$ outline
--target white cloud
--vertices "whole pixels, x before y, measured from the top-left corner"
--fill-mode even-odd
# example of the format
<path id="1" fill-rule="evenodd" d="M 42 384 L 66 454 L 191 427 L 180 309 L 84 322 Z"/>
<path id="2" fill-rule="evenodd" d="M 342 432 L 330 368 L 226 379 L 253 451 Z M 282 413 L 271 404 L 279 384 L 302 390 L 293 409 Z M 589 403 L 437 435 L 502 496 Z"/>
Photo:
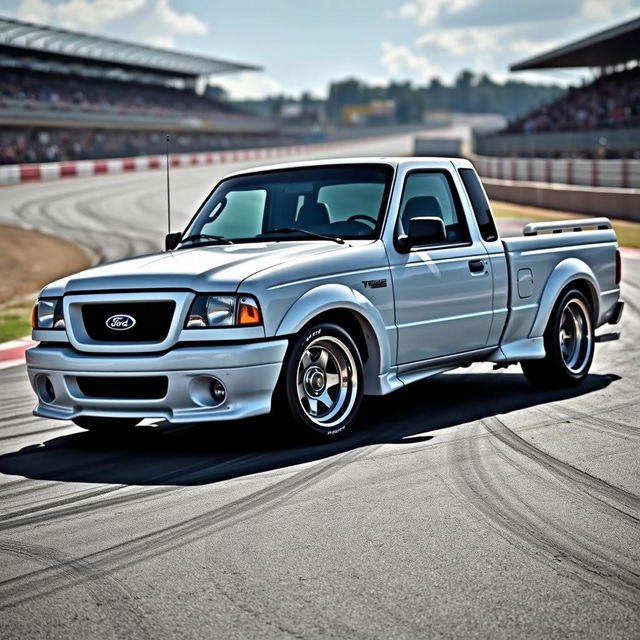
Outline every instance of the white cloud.
<path id="1" fill-rule="evenodd" d="M 418 16 L 418 8 L 417 3 L 408 2 L 403 4 L 398 8 L 397 13 L 397 17 L 405 19 L 410 19 Z"/>
<path id="2" fill-rule="evenodd" d="M 467 8 L 478 4 L 479 0 L 414 0 L 404 3 L 397 9 L 396 14 L 398 18 L 407 19 L 414 19 L 422 26 L 435 24 L 442 13 L 455 14 Z"/>
<path id="3" fill-rule="evenodd" d="M 50 5 L 43 0 L 21 0 L 17 10 L 17 17 L 21 20 L 43 24 L 49 22 L 52 10 Z"/>
<path id="4" fill-rule="evenodd" d="M 161 24 L 175 34 L 184 35 L 202 35 L 206 34 L 208 30 L 207 25 L 191 13 L 181 13 L 173 9 L 170 5 L 168 0 L 157 0 L 154 9 L 154 14 Z"/>
<path id="5" fill-rule="evenodd" d="M 592 20 L 606 20 L 615 17 L 619 12 L 632 9 L 638 3 L 633 0 L 583 0 L 582 4 L 581 15 Z"/>
<path id="6" fill-rule="evenodd" d="M 21 0 L 17 13 L 19 18 L 41 23 L 56 24 L 69 28 L 97 30 L 104 25 L 140 12 L 146 5 L 149 9 L 142 18 L 142 38 L 147 42 L 156 46 L 171 47 L 175 46 L 174 35 L 205 35 L 208 30 L 207 25 L 192 13 L 176 11 L 171 5 L 169 0 L 155 0 L 152 5 L 150 0 L 64 0 L 58 3 L 45 0 Z"/>
<path id="7" fill-rule="evenodd" d="M 93 0 L 69 0 L 68 2 L 58 5 L 54 10 L 61 23 L 66 26 L 89 27 L 96 27 L 128 16 L 140 10 L 145 4 L 145 0 Z"/>
<path id="8" fill-rule="evenodd" d="M 150 45 L 156 47 L 167 49 L 171 49 L 175 48 L 176 44 L 175 37 L 168 35 L 153 35 L 145 38 L 145 43 Z"/>
<path id="9" fill-rule="evenodd" d="M 416 44 L 422 47 L 435 46 L 450 54 L 455 55 L 474 53 L 483 53 L 497 51 L 502 48 L 502 41 L 508 28 L 500 27 L 482 27 L 478 28 L 468 27 L 441 29 L 424 34 L 417 39 Z"/>
<path id="10" fill-rule="evenodd" d="M 262 72 L 243 72 L 232 76 L 212 76 L 210 80 L 212 84 L 218 85 L 224 88 L 232 99 L 240 100 L 247 99 L 260 99 L 272 95 L 280 94 L 284 92 L 282 85 L 277 81 L 268 75 Z"/>
<path id="11" fill-rule="evenodd" d="M 553 49 L 561 45 L 565 41 L 557 39 L 537 40 L 532 40 L 525 38 L 522 38 L 510 41 L 508 47 L 510 51 L 524 57 L 528 57 L 543 53 Z"/>
<path id="12" fill-rule="evenodd" d="M 140 10 L 145 4 L 146 0 L 70 0 L 57 4 L 50 4 L 42 0 L 22 0 L 17 11 L 19 19 L 30 20 L 41 23 L 55 23 L 65 27 L 82 29 L 91 28 L 95 30 L 105 24 L 128 16 Z"/>
<path id="13" fill-rule="evenodd" d="M 381 47 L 380 62 L 389 73 L 395 75 L 402 75 L 408 71 L 410 76 L 420 80 L 429 79 L 439 74 L 440 70 L 437 66 L 433 64 L 424 56 L 417 54 L 405 45 L 395 45 L 389 42 L 382 42 Z"/>

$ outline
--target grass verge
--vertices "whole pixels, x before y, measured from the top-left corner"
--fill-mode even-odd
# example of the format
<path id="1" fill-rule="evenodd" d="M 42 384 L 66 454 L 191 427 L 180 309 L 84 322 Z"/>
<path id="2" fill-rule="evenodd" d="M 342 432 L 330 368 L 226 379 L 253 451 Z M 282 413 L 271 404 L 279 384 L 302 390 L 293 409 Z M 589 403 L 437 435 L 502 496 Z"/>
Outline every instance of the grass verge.
<path id="1" fill-rule="evenodd" d="M 494 215 L 498 218 L 506 218 L 522 220 L 524 224 L 528 222 L 551 221 L 574 218 L 575 219 L 588 217 L 592 216 L 578 214 L 567 212 L 550 210 L 498 201 L 492 201 L 492 208 Z M 640 248 L 640 223 L 614 219 L 612 222 L 618 238 L 619 245 L 627 247 Z"/>
<path id="2" fill-rule="evenodd" d="M 20 302 L 7 305 L 0 307 L 0 343 L 27 336 L 31 333 L 31 317 L 32 303 L 28 302 Z"/>

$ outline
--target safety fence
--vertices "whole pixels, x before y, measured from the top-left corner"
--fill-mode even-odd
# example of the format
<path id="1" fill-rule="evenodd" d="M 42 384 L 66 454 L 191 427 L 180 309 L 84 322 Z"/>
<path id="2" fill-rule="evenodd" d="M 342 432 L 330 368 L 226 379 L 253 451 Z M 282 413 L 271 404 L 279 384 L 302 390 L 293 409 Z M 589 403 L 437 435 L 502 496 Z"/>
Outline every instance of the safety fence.
<path id="1" fill-rule="evenodd" d="M 482 177 L 504 180 L 551 183 L 595 187 L 633 188 L 640 189 L 640 160 L 626 159 L 593 160 L 587 159 L 554 159 L 476 156 L 471 159 Z"/>

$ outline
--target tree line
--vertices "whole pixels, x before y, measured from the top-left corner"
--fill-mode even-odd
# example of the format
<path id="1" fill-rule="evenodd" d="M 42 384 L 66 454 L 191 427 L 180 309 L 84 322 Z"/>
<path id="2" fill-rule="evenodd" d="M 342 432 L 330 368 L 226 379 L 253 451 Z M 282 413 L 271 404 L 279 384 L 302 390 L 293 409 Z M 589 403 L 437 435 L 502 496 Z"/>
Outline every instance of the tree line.
<path id="1" fill-rule="evenodd" d="M 555 100 L 565 92 L 559 86 L 537 85 L 511 80 L 503 84 L 496 82 L 486 74 L 477 76 L 466 69 L 459 74 L 452 85 L 445 84 L 436 77 L 426 86 L 413 86 L 411 82 L 392 82 L 387 87 L 371 86 L 352 78 L 330 84 L 326 107 L 328 117 L 333 120 L 339 119 L 343 105 L 368 103 L 374 100 L 391 100 L 395 102 L 397 123 L 408 123 L 420 121 L 426 110 L 441 110 L 470 113 L 498 113 L 508 118 L 512 118 L 524 114 L 543 103 Z"/>
<path id="2" fill-rule="evenodd" d="M 422 121 L 426 111 L 437 110 L 472 113 L 498 113 L 510 119 L 523 115 L 542 104 L 558 99 L 565 93 L 565 89 L 555 85 L 530 84 L 523 81 L 509 80 L 504 83 L 499 83 L 486 74 L 477 75 L 465 69 L 457 76 L 452 84 L 446 84 L 437 78 L 432 79 L 429 84 L 422 86 L 409 82 L 392 82 L 386 86 L 369 85 L 364 81 L 352 78 L 331 82 L 326 100 L 318 98 L 305 91 L 299 98 L 284 95 L 272 96 L 263 100 L 237 101 L 233 104 L 263 115 L 279 118 L 283 115 L 283 104 L 299 103 L 308 113 L 316 112 L 321 107 L 328 121 L 339 125 L 341 121 L 343 107 L 350 105 L 366 105 L 374 101 L 389 100 L 395 103 L 395 122 L 402 124 Z M 209 87 L 218 99 L 226 99 L 224 91 L 218 87 Z"/>

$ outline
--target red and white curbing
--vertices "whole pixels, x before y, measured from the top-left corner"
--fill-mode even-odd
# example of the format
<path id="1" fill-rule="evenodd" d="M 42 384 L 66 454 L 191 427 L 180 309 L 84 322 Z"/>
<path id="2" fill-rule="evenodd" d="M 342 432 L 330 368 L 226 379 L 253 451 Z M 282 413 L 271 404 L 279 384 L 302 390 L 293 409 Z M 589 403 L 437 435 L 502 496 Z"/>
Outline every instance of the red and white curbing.
<path id="1" fill-rule="evenodd" d="M 164 156 L 138 156 L 138 157 L 97 160 L 40 163 L 0 166 L 0 184 L 15 184 L 25 182 L 55 180 L 61 178 L 95 176 L 99 175 L 152 170 L 165 167 L 166 161 Z M 309 146 L 303 147 L 285 147 L 241 150 L 220 152 L 170 155 L 170 166 L 175 167 L 184 167 L 217 164 L 255 160 L 264 158 L 289 156 L 310 150 Z"/>
<path id="2" fill-rule="evenodd" d="M 27 349 L 38 344 L 30 338 L 26 337 L 4 343 L 0 343 L 0 369 L 3 369 L 23 364 L 25 360 L 25 353 Z"/>
<path id="3" fill-rule="evenodd" d="M 0 166 L 0 184 L 17 184 L 26 182 L 56 180 L 62 178 L 93 176 L 160 169 L 166 167 L 166 157 L 161 155 L 151 155 L 126 158 L 21 164 Z M 174 154 L 170 155 L 170 167 L 185 167 L 224 164 L 274 158 L 283 158 L 330 149 L 348 144 L 352 145 L 356 142 L 368 143 L 377 140 L 396 137 L 398 134 L 384 136 L 370 137 L 353 140 L 337 141 L 309 144 L 210 152 Z"/>
<path id="4" fill-rule="evenodd" d="M 623 257 L 627 258 L 636 259 L 640 259 L 640 249 L 631 247 L 620 247 L 620 252 Z"/>

